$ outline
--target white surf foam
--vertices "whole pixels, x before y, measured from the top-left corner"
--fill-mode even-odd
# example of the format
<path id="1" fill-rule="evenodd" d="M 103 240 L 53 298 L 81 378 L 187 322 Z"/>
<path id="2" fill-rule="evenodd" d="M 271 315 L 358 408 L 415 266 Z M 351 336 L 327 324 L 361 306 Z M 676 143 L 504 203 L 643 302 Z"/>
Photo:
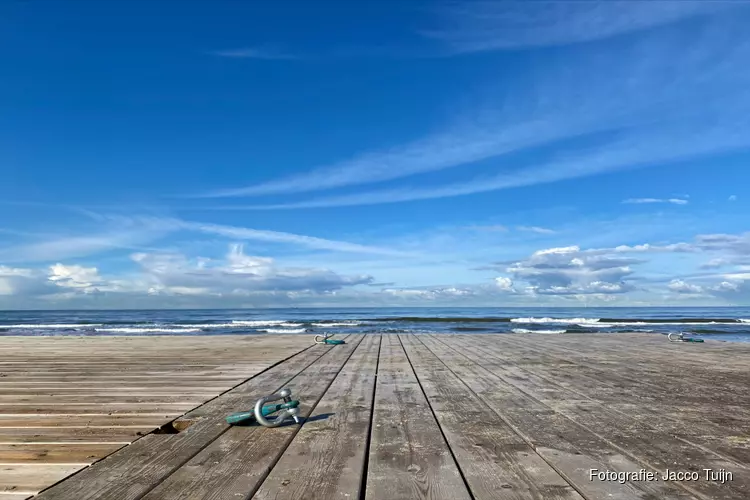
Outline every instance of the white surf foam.
<path id="1" fill-rule="evenodd" d="M 514 318 L 509 321 L 514 323 L 533 324 L 595 324 L 599 322 L 600 318 L 555 318 L 545 317 L 541 318 L 531 317 L 525 318 Z"/>
<path id="2" fill-rule="evenodd" d="M 672 326 L 690 326 L 713 325 L 731 325 L 734 323 L 718 322 L 650 322 L 646 321 L 644 322 L 620 322 L 600 323 L 595 325 L 589 324 L 579 326 L 592 327 L 608 327 L 617 326 L 621 327 L 638 326 L 644 326 L 648 325 L 653 326 L 667 325 Z"/>
<path id="3" fill-rule="evenodd" d="M 566 330 L 540 330 L 518 329 L 513 329 L 511 332 L 521 334 L 531 333 L 544 334 L 562 334 L 566 333 Z"/>
<path id="4" fill-rule="evenodd" d="M 750 323 L 750 319 L 739 319 L 738 321 L 741 323 Z"/>
<path id="5" fill-rule="evenodd" d="M 187 333 L 200 332 L 201 328 L 170 328 L 148 327 L 119 327 L 115 328 L 96 328 L 95 331 L 102 333 L 123 333 L 132 334 L 155 333 Z"/>
<path id="6" fill-rule="evenodd" d="M 292 334 L 303 333 L 307 331 L 305 328 L 295 329 L 283 329 L 273 328 L 270 328 L 266 329 L 260 329 L 257 331 L 268 333 L 276 333 L 285 334 L 283 333 Z"/>
<path id="7" fill-rule="evenodd" d="M 343 322 L 321 323 L 312 323 L 311 326 L 318 327 L 349 327 L 362 325 L 364 323 L 360 322 L 353 321 L 351 322 Z"/>
<path id="8" fill-rule="evenodd" d="M 287 325 L 291 324 L 298 325 L 284 320 L 235 320 L 230 323 L 235 326 L 247 326 L 251 327 L 262 326 L 270 326 Z"/>
<path id="9" fill-rule="evenodd" d="M 182 328 L 199 328 L 203 329 L 218 328 L 226 328 L 249 327 L 253 328 L 263 326 L 276 326 L 297 327 L 302 326 L 302 323 L 293 323 L 281 320 L 269 320 L 267 321 L 233 321 L 229 323 L 216 323 L 194 324 L 174 324 L 171 326 Z"/>
<path id="10" fill-rule="evenodd" d="M 17 329 L 65 329 L 88 328 L 102 326 L 102 324 L 20 324 L 16 325 L 0 325 L 0 328 Z"/>
<path id="11" fill-rule="evenodd" d="M 608 323 L 578 323 L 577 326 L 587 328 L 605 328 L 618 327 L 641 326 L 649 324 L 644 322 L 614 322 Z"/>
<path id="12" fill-rule="evenodd" d="M 730 325 L 733 323 L 719 322 L 671 322 L 639 321 L 605 322 L 597 318 L 552 318 L 546 317 L 540 318 L 531 317 L 527 318 L 514 318 L 510 320 L 512 323 L 525 324 L 545 324 L 576 325 L 582 327 L 600 328 L 623 327 L 634 327 L 650 325 L 687 326 L 716 325 Z M 745 322 L 750 323 L 750 319 Z M 742 322 L 746 321 L 738 320 Z"/>

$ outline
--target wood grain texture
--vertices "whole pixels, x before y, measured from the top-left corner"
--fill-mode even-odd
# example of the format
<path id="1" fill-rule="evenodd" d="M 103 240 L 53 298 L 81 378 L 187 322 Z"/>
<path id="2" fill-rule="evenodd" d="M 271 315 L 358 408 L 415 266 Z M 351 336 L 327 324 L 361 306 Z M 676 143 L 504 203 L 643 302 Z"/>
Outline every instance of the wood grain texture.
<path id="1" fill-rule="evenodd" d="M 669 344 L 662 336 L 641 334 L 531 335 L 440 335 L 354 335 L 342 346 L 312 346 L 309 336 L 273 336 L 173 338 L 0 338 L 0 500 L 24 498 L 81 467 L 86 468 L 36 496 L 43 500 L 136 500 L 313 499 L 372 500 L 430 499 L 677 500 L 746 500 L 750 495 L 750 345 L 713 342 L 693 345 Z M 227 426 L 223 417 L 288 384 L 312 418 L 304 425 L 273 429 Z M 642 482 L 590 481 L 589 469 L 634 472 L 640 469 L 701 471 L 705 466 L 732 472 L 732 482 Z M 172 420 L 184 431 L 177 434 L 154 434 L 149 431 Z M 114 453 L 107 449 L 135 439 Z"/>
<path id="2" fill-rule="evenodd" d="M 33 463 L 41 461 L 48 464 L 75 463 L 91 463 L 122 448 L 124 444 L 77 443 L 73 444 L 26 444 L 0 444 L 0 463 Z"/>
<path id="3" fill-rule="evenodd" d="M 141 436 L 139 428 L 121 427 L 82 427 L 76 428 L 62 428 L 58 427 L 34 428 L 0 428 L 0 445 L 7 444 L 69 442 L 87 442 L 91 443 L 102 442 L 114 442 L 128 444 Z"/>
<path id="4" fill-rule="evenodd" d="M 583 499 L 580 495 L 511 428 L 478 397 L 430 351 L 412 335 L 399 335 L 411 364 L 444 432 L 474 497 L 484 499 Z"/>
<path id="5" fill-rule="evenodd" d="M 565 388 L 582 400 L 603 403 L 609 409 L 653 426 L 661 432 L 669 433 L 688 440 L 737 462 L 750 463 L 750 446 L 745 445 L 750 437 L 750 422 L 743 417 L 750 409 L 741 407 L 746 400 L 735 401 L 737 397 L 742 398 L 745 391 L 735 387 L 732 397 L 728 397 L 715 386 L 725 390 L 735 384 L 727 382 L 728 375 L 718 376 L 710 383 L 694 379 L 693 372 L 674 381 L 659 375 L 648 376 L 648 380 L 621 373 L 618 365 L 601 369 L 596 362 L 580 362 L 577 351 L 545 344 L 545 349 L 533 351 L 541 362 L 519 365 L 523 370 L 531 372 L 547 381 L 551 385 Z M 510 352 L 529 353 L 527 344 L 509 339 L 513 349 L 500 354 L 492 347 L 494 356 L 504 356 Z M 696 396 L 692 398 L 686 398 L 673 388 L 677 385 L 687 385 Z M 710 398 L 711 404 L 695 401 L 695 397 Z M 629 352 L 620 358 L 629 357 Z"/>
<path id="6" fill-rule="evenodd" d="M 160 485 L 143 497 L 143 500 L 217 500 L 249 497 L 259 486 L 300 429 L 296 424 L 268 429 L 257 425 L 232 427 L 163 481 Z M 362 336 L 350 337 L 348 344 L 336 346 L 305 369 L 285 385 L 292 391 L 293 397 L 301 400 L 300 417 L 308 417 L 362 340 Z M 240 410 L 252 405 L 253 401 L 245 401 L 245 407 L 236 408 Z"/>
<path id="7" fill-rule="evenodd" d="M 611 411 L 604 405 L 595 401 L 581 400 L 575 394 L 505 360 L 501 365 L 493 363 L 494 349 L 489 346 L 477 346 L 484 354 L 484 365 L 504 381 L 534 399 L 553 408 L 556 412 L 586 428 L 594 436 L 607 442 L 622 455 L 632 462 L 658 471 L 673 470 L 701 472 L 705 469 L 736 471 L 733 481 L 722 484 L 711 481 L 677 481 L 672 484 L 698 497 L 716 499 L 743 498 L 750 496 L 750 471 L 744 466 L 671 434 L 661 432 L 648 423 Z M 510 347 L 506 345 L 503 356 L 508 356 Z"/>
<path id="8" fill-rule="evenodd" d="M 42 489 L 72 474 L 86 466 L 43 464 L 17 464 L 15 465 L 0 465 L 0 493 L 13 493 L 17 495 L 25 494 L 27 496 L 38 493 Z M 0 500 L 5 497 L 0 496 Z"/>
<path id="9" fill-rule="evenodd" d="M 436 355 L 476 393 L 488 403 L 493 412 L 497 414 L 533 447 L 537 453 L 579 491 L 588 498 L 605 498 L 615 500 L 636 500 L 644 498 L 685 499 L 693 497 L 675 486 L 661 482 L 643 482 L 592 481 L 590 475 L 592 469 L 620 472 L 632 472 L 640 470 L 643 466 L 624 456 L 607 442 L 595 436 L 586 428 L 579 425 L 507 383 L 484 366 L 491 364 L 491 358 L 487 354 L 487 346 L 480 341 L 473 345 L 465 345 L 448 336 L 419 336 L 419 340 Z"/>
<path id="10" fill-rule="evenodd" d="M 178 434 L 150 434 L 136 441 L 120 453 L 112 455 L 70 478 L 41 493 L 37 498 L 60 500 L 84 500 L 106 498 L 126 500 L 139 498 L 156 486 L 178 468 L 188 461 L 229 428 L 224 419 L 227 414 L 248 404 L 248 394 L 270 394 L 283 387 L 286 383 L 328 351 L 329 347 L 316 345 L 271 368 L 231 391 L 186 414 L 185 420 L 195 422 L 187 430 Z"/>
<path id="11" fill-rule="evenodd" d="M 303 426 L 253 498 L 260 500 L 286 500 L 290 499 L 321 500 L 353 499 L 359 497 L 367 456 L 366 452 L 381 335 L 367 335 L 363 341 L 333 382 L 313 413 L 313 419 Z M 314 419 L 315 415 L 327 418 Z"/>
<path id="12" fill-rule="evenodd" d="M 260 336 L 194 337 L 0 337 L 0 463 L 28 464 L 92 463 L 240 384 L 274 364 L 311 346 L 311 339 L 296 335 L 280 335 L 272 338 Z M 10 488 L 23 486 L 13 482 L 18 475 L 0 469 L 0 482 Z"/>
<path id="13" fill-rule="evenodd" d="M 388 334 L 382 340 L 379 360 L 366 488 L 366 500 L 378 500 L 382 499 L 399 500 L 425 499 L 436 500 L 467 500 L 471 498 L 457 466 L 445 441 L 398 338 Z"/>

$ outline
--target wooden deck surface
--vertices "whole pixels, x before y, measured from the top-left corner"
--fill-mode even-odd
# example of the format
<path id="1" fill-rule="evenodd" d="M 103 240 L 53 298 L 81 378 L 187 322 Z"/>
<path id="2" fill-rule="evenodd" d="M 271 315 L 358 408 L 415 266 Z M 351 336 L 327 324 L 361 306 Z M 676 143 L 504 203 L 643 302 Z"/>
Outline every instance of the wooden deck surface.
<path id="1" fill-rule="evenodd" d="M 0 500 L 26 498 L 161 427 L 180 416 L 227 391 L 282 360 L 310 347 L 310 338 L 288 335 L 284 336 L 201 337 L 0 337 Z"/>
<path id="2" fill-rule="evenodd" d="M 311 336 L 96 338 L 0 338 L 0 500 L 26 498 L 41 490 L 34 500 L 288 499 L 323 500 L 616 499 L 750 499 L 750 345 L 733 343 L 676 344 L 659 335 L 640 334 L 594 335 L 440 335 L 351 335 L 339 346 L 312 345 Z M 305 424 L 269 429 L 257 426 L 227 426 L 225 415 L 251 407 L 256 399 L 288 386 L 300 401 Z M 623 481 L 592 478 L 592 470 L 636 474 Z M 661 478 L 667 470 L 682 474 L 696 472 L 699 478 Z M 657 480 L 646 480 L 645 472 L 656 472 Z"/>

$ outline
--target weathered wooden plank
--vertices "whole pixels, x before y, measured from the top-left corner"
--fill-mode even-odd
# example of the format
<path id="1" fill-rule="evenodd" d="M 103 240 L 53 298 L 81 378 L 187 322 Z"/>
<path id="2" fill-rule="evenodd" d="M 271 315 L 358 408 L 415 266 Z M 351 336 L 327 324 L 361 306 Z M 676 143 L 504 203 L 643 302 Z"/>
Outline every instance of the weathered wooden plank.
<path id="1" fill-rule="evenodd" d="M 46 428 L 0 428 L 0 444 L 21 443 L 77 442 L 107 442 L 130 443 L 142 435 L 137 428 L 119 427 L 85 427 L 71 428 L 50 427 Z"/>
<path id="2" fill-rule="evenodd" d="M 386 334 L 381 342 L 375 398 L 365 498 L 369 500 L 410 500 L 414 499 L 447 500 L 467 500 L 471 498 L 462 477 L 405 354 L 403 347 L 396 336 Z"/>
<path id="3" fill-rule="evenodd" d="M 581 499 L 582 497 L 511 428 L 478 397 L 430 351 L 411 335 L 399 335 L 411 364 L 455 456 L 474 498 L 499 499 L 511 497 L 519 499 Z"/>
<path id="4" fill-rule="evenodd" d="M 259 500 L 267 499 L 282 500 L 292 499 L 323 500 L 338 498 L 359 498 L 367 455 L 367 446 L 381 335 L 368 335 L 338 375 L 316 407 L 313 417 L 299 432 L 253 497 Z M 318 415 L 325 418 L 315 419 Z"/>
<path id="5" fill-rule="evenodd" d="M 236 426 L 231 428 L 162 482 L 159 486 L 145 496 L 142 500 L 187 500 L 204 499 L 247 498 L 255 491 L 300 429 L 296 424 L 273 429 L 266 429 L 259 426 Z M 350 337 L 350 343 L 334 347 L 330 352 L 300 373 L 286 385 L 301 402 L 301 417 L 308 417 L 315 408 L 315 415 L 304 424 L 303 428 L 312 424 L 317 415 L 321 415 L 317 409 L 320 399 L 342 369 L 354 356 L 362 357 L 356 353 L 371 343 L 372 338 Z"/>
<path id="6" fill-rule="evenodd" d="M 191 395 L 183 397 L 179 396 L 125 395 L 120 396 L 116 395 L 91 396 L 83 395 L 6 395 L 0 394 L 0 406 L 7 404 L 13 404 L 17 405 L 22 404 L 29 406 L 52 404 L 56 403 L 66 405 L 73 403 L 82 403 L 86 404 L 99 403 L 104 405 L 112 403 L 118 404 L 141 403 L 152 403 L 156 406 L 163 403 L 178 403 L 195 407 L 216 394 L 208 394 L 200 396 Z"/>
<path id="7" fill-rule="evenodd" d="M 493 357 L 484 346 L 471 346 L 477 354 L 481 351 L 484 357 L 483 363 L 486 368 L 506 382 L 538 401 L 546 404 L 559 403 L 554 408 L 556 412 L 591 430 L 592 434 L 609 443 L 632 461 L 662 471 L 669 470 L 695 471 L 701 474 L 703 469 L 735 471 L 733 481 L 722 484 L 704 480 L 675 482 L 674 484 L 697 496 L 714 499 L 747 498 L 750 494 L 750 471 L 735 462 L 730 462 L 717 454 L 672 435 L 657 431 L 650 425 L 610 411 L 601 403 L 578 400 L 567 391 L 552 385 L 528 372 L 524 372 L 506 363 L 499 365 L 492 362 Z"/>
<path id="8" fill-rule="evenodd" d="M 22 387 L 15 385 L 11 387 L 0 385 L 0 393 L 7 395 L 80 395 L 84 396 L 121 395 L 131 396 L 139 394 L 147 394 L 151 396 L 166 396 L 215 395 L 225 391 L 233 386 L 228 384 L 218 386 L 214 385 L 197 386 L 193 387 L 175 384 L 175 385 L 165 383 L 146 385 L 115 385 L 109 381 L 109 385 L 99 384 L 89 387 L 88 383 L 70 384 L 61 384 L 57 386 L 26 384 Z"/>
<path id="9" fill-rule="evenodd" d="M 54 464 L 77 463 L 89 463 L 108 455 L 121 448 L 125 444 L 106 444 L 93 443 L 61 444 L 0 444 L 0 463 L 10 463 L 17 464 L 35 462 L 42 460 L 46 463 Z"/>
<path id="10" fill-rule="evenodd" d="M 56 403 L 31 404 L 16 402 L 8 402 L 0 405 L 0 426 L 4 418 L 22 415 L 53 415 L 57 414 L 68 415 L 78 414 L 83 416 L 88 415 L 149 414 L 162 414 L 166 416 L 174 416 L 182 414 L 196 406 L 193 402 L 161 403 L 114 402 L 94 403 L 89 402 L 75 403 L 68 402 Z"/>
<path id="11" fill-rule="evenodd" d="M 42 489 L 72 474 L 86 466 L 75 465 L 32 464 L 19 464 L 15 465 L 0 465 L 0 493 L 8 494 L 11 493 L 29 496 L 37 493 Z M 5 497 L 0 496 L 0 500 Z"/>
<path id="12" fill-rule="evenodd" d="M 183 414 L 184 412 L 170 414 L 140 414 L 136 413 L 124 414 L 70 414 L 32 414 L 0 415 L 0 432 L 4 432 L 7 428 L 52 429 L 60 427 L 105 427 L 109 428 L 130 427 L 139 430 L 158 427 Z"/>
<path id="13" fill-rule="evenodd" d="M 750 398 L 745 389 L 737 388 L 730 396 L 711 385 L 694 381 L 694 371 L 686 372 L 675 381 L 661 373 L 650 374 L 663 363 L 651 361 L 651 370 L 645 370 L 638 376 L 623 370 L 634 355 L 628 351 L 619 355 L 621 362 L 602 365 L 601 360 L 575 361 L 577 351 L 555 351 L 550 355 L 548 342 L 540 343 L 531 355 L 528 346 L 505 340 L 503 346 L 491 345 L 487 347 L 496 358 L 506 360 L 515 359 L 517 363 L 510 363 L 547 381 L 550 387 L 562 387 L 576 394 L 578 399 L 599 401 L 609 409 L 638 420 L 661 431 L 682 437 L 727 457 L 745 463 L 750 462 L 750 447 L 746 446 L 750 432 Z M 713 386 L 730 386 L 724 381 L 728 376 L 716 376 Z M 518 361 L 519 356 L 531 357 L 535 362 Z M 639 360 L 650 359 L 646 354 L 640 354 Z M 750 366 L 750 356 L 746 361 Z"/>
<path id="14" fill-rule="evenodd" d="M 330 350 L 330 346 L 315 345 L 260 374 L 244 384 L 187 414 L 185 420 L 196 422 L 186 430 L 177 434 L 150 434 L 136 441 L 125 450 L 94 464 L 87 469 L 41 493 L 38 498 L 42 500 L 91 500 L 103 498 L 113 498 L 124 500 L 140 498 L 198 453 L 229 428 L 224 419 L 226 414 L 248 404 L 248 394 L 270 394 L 280 389 L 300 372 Z"/>
<path id="15" fill-rule="evenodd" d="M 660 384 L 644 384 L 640 377 L 629 376 L 611 365 L 606 369 L 599 368 L 596 362 L 589 362 L 584 365 L 572 362 L 550 366 L 554 360 L 567 360 L 565 351 L 552 351 L 553 355 L 544 357 L 551 363 L 519 364 L 521 369 L 544 379 L 552 386 L 561 387 L 574 393 L 584 400 L 596 401 L 605 405 L 611 411 L 615 411 L 652 426 L 660 431 L 681 437 L 739 462 L 750 463 L 750 424 L 740 419 L 743 413 L 747 413 L 750 409 L 726 404 L 741 398 L 740 402 L 750 407 L 750 401 L 745 390 L 737 390 L 731 399 L 710 387 L 694 382 L 693 372 L 686 373 L 678 380 L 683 384 L 687 383 L 692 392 L 703 394 L 702 398 L 710 398 L 711 404 L 686 398 L 672 389 L 674 385 L 669 379 Z M 499 351 L 497 345 L 487 346 L 494 356 L 506 359 L 518 352 L 526 352 L 527 345 L 507 344 Z M 534 352 L 547 354 L 551 349 L 545 342 L 542 349 L 536 348 Z M 722 385 L 722 380 L 718 376 L 714 384 Z M 660 379 L 649 376 L 649 380 Z"/>
<path id="16" fill-rule="evenodd" d="M 603 376 L 618 377 L 629 383 L 638 384 L 649 389 L 642 395 L 657 400 L 666 395 L 679 398 L 690 403 L 703 404 L 708 399 L 715 399 L 718 394 L 728 403 L 744 393 L 744 389 L 750 384 L 750 373 L 745 369 L 750 360 L 750 353 L 743 355 L 741 351 L 722 357 L 722 365 L 726 367 L 728 362 L 744 359 L 743 363 L 730 373 L 720 373 L 712 366 L 711 359 L 703 359 L 702 363 L 687 370 L 677 364 L 682 356 L 676 356 L 677 360 L 672 360 L 674 353 L 660 353 L 652 346 L 645 348 L 639 348 L 635 345 L 623 345 L 622 339 L 614 346 L 600 345 L 597 337 L 597 350 L 584 349 L 577 343 L 573 342 L 569 345 L 560 345 L 556 342 L 544 340 L 531 345 L 521 339 L 511 335 L 503 338 L 503 345 L 510 345 L 514 350 L 539 361 L 532 364 L 545 366 L 552 360 L 564 360 L 581 372 L 596 372 L 597 379 Z M 704 357 L 712 353 L 709 348 L 703 353 Z M 598 370 L 597 366 L 606 366 L 606 371 Z M 497 342 L 493 342 L 494 347 L 498 346 Z M 606 360 L 606 365 L 600 364 Z M 544 347 L 539 350 L 536 346 Z"/>
<path id="17" fill-rule="evenodd" d="M 437 356 L 449 369 L 455 373 L 528 443 L 533 447 L 536 452 L 582 494 L 587 498 L 598 499 L 637 500 L 645 498 L 674 499 L 694 498 L 680 489 L 667 483 L 652 481 L 630 481 L 624 482 L 591 480 L 590 471 L 594 470 L 630 473 L 639 471 L 643 466 L 627 458 L 607 442 L 595 436 L 586 428 L 559 414 L 510 385 L 484 367 L 488 360 L 482 354 L 486 349 L 486 345 L 479 345 L 474 349 L 452 344 L 447 336 L 434 337 L 418 336 L 419 340 Z"/>

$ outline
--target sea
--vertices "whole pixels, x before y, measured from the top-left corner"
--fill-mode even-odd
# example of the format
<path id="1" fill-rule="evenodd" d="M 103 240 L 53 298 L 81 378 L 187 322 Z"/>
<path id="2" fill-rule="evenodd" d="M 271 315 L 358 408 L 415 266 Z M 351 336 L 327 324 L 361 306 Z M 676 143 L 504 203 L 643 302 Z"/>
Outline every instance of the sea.
<path id="1" fill-rule="evenodd" d="M 0 336 L 17 335 L 88 335 L 92 336 L 133 335 L 223 335 L 227 334 L 268 335 L 278 334 L 421 333 L 515 334 L 520 335 L 546 334 L 555 335 L 573 334 L 639 332 L 658 335 L 680 332 L 693 337 L 731 342 L 750 342 L 750 307 L 671 308 L 419 308 L 304 308 L 221 310 L 119 310 L 53 311 L 0 311 Z"/>

